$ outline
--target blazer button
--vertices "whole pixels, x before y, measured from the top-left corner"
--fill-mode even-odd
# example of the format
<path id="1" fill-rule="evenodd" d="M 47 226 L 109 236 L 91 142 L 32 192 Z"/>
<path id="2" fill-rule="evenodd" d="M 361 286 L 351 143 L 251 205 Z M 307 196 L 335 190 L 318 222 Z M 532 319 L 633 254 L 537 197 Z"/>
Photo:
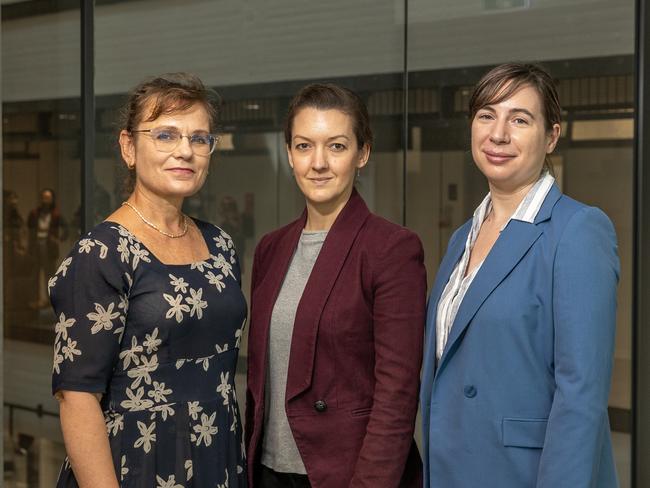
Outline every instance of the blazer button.
<path id="1" fill-rule="evenodd" d="M 327 409 L 327 405 L 325 401 L 321 400 L 317 400 L 314 404 L 314 409 L 318 412 L 325 412 Z"/>
<path id="2" fill-rule="evenodd" d="M 477 395 L 477 390 L 475 386 L 471 385 L 466 385 L 464 388 L 464 395 L 468 398 L 473 398 Z"/>

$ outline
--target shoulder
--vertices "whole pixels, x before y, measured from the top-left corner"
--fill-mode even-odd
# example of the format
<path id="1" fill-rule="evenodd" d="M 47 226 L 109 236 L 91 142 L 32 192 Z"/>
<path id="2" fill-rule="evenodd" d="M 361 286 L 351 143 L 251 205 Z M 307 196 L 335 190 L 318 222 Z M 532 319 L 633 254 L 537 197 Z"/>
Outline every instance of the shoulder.
<path id="1" fill-rule="evenodd" d="M 615 241 L 616 237 L 614 227 L 608 216 L 599 208 L 594 206 L 590 206 L 562 194 L 553 209 L 549 225 L 555 230 L 555 235 L 560 239 L 571 238 L 575 233 L 587 234 L 586 238 L 593 233 L 606 235 Z"/>
<path id="2" fill-rule="evenodd" d="M 256 256 L 259 256 L 259 259 L 263 259 L 267 254 L 274 252 L 278 247 L 283 245 L 284 239 L 296 226 L 300 224 L 301 218 L 299 218 L 287 224 L 264 235 L 258 242 L 255 251 Z"/>
<path id="3" fill-rule="evenodd" d="M 360 232 L 358 243 L 363 249 L 382 258 L 387 254 L 394 252 L 404 254 L 423 253 L 422 243 L 418 235 L 411 230 L 375 214 L 371 212 Z"/>

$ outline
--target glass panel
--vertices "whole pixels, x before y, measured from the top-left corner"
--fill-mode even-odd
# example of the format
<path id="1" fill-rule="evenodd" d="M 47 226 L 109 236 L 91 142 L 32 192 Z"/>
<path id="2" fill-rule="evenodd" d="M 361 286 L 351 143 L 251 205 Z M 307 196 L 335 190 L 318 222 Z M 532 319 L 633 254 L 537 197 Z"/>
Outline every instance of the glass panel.
<path id="1" fill-rule="evenodd" d="M 435 93 L 439 103 L 425 109 L 418 103 L 409 108 L 410 147 L 407 165 L 406 223 L 418 231 L 425 245 L 429 281 L 433 280 L 451 233 L 467 219 L 487 192 L 487 185 L 471 160 L 467 113 L 472 86 L 491 66 L 508 61 L 543 62 L 557 80 L 564 113 L 563 135 L 554 158 L 559 183 L 565 193 L 583 202 L 602 208 L 615 223 L 622 267 L 618 299 L 617 336 L 613 381 L 609 404 L 619 479 L 623 487 L 630 486 L 630 441 L 631 375 L 632 209 L 633 180 L 632 167 L 634 9 L 634 1 L 548 0 L 525 2 L 472 0 L 467 2 L 414 0 L 409 3 L 409 85 L 411 89 Z"/>
<path id="2" fill-rule="evenodd" d="M 78 214 L 80 206 L 80 13 L 73 2 L 2 2 L 1 44 L 3 171 L 3 238 L 4 410 L 3 418 L 4 468 L 4 485 L 8 488 L 54 486 L 64 452 L 57 419 L 58 407 L 50 392 L 54 314 L 49 306 L 47 286 L 59 263 L 78 236 Z"/>

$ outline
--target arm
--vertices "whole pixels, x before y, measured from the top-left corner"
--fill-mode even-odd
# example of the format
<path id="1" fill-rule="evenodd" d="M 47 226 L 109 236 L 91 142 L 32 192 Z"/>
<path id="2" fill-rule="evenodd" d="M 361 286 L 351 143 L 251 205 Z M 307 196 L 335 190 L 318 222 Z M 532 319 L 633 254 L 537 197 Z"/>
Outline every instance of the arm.
<path id="1" fill-rule="evenodd" d="M 96 396 L 92 393 L 69 391 L 60 391 L 57 396 L 60 406 L 60 418 L 67 455 L 80 488 L 119 488 L 110 450 L 107 432 L 103 414 Z M 92 463 L 87 461 L 92 458 Z"/>
<path id="2" fill-rule="evenodd" d="M 548 488 L 561 486 L 582 487 L 595 487 L 599 476 L 598 470 L 605 437 L 608 429 L 607 405 L 610 386 L 616 319 L 616 293 L 619 269 L 615 232 L 609 219 L 597 208 L 585 208 L 574 215 L 567 225 L 557 247 L 553 275 L 554 367 L 556 388 L 550 413 L 538 474 L 537 488 Z"/>
<path id="3" fill-rule="evenodd" d="M 81 241 L 64 261 L 51 281 L 51 298 L 56 317 L 52 385 L 52 391 L 60 402 L 60 414 L 65 443 L 75 476 L 82 487 L 102 487 L 117 486 L 115 466 L 111 458 L 107 430 L 98 400 L 108 388 L 114 367 L 118 359 L 121 338 L 126 320 L 125 311 L 129 287 L 124 277 L 127 266 L 121 262 L 112 242 L 107 242 L 108 246 L 95 239 L 90 247 L 90 239 L 86 238 Z M 105 475 L 105 470 L 110 470 L 112 476 Z M 109 484 L 97 484 L 101 472 L 101 482 Z"/>
<path id="4" fill-rule="evenodd" d="M 423 252 L 421 244 L 416 235 L 406 230 L 400 230 L 389 237 L 382 253 L 377 257 L 373 306 L 375 357 L 375 386 L 372 411 L 370 415 L 365 438 L 359 455 L 350 487 L 374 487 L 391 488 L 399 485 L 413 440 L 413 433 L 417 409 L 425 311 L 426 273 L 423 263 Z"/>

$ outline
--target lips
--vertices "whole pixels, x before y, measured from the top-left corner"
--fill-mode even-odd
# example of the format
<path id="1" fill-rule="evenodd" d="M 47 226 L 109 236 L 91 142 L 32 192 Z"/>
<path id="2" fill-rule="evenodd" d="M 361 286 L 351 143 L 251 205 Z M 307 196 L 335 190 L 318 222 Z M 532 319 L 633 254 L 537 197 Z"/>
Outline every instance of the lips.
<path id="1" fill-rule="evenodd" d="M 166 171 L 169 171 L 175 174 L 180 175 L 192 175 L 194 174 L 194 170 L 190 168 L 176 167 L 172 168 L 170 168 Z"/>
<path id="2" fill-rule="evenodd" d="M 320 186 L 324 185 L 332 179 L 332 177 L 321 177 L 317 178 L 309 178 L 309 181 L 318 186 Z"/>
<path id="3" fill-rule="evenodd" d="M 514 154 L 502 152 L 483 150 L 483 152 L 490 163 L 495 164 L 503 164 L 512 159 L 516 157 Z"/>

